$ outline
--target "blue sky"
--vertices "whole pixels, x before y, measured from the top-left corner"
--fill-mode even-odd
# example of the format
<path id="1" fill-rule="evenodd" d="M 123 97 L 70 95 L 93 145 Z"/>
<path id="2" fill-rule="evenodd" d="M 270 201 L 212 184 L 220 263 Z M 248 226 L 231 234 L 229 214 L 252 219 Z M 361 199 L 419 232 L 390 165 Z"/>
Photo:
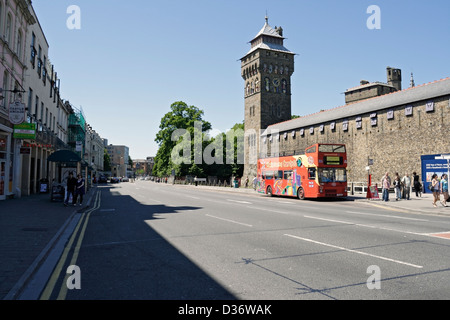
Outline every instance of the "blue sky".
<path id="1" fill-rule="evenodd" d="M 409 75 L 413 71 L 416 85 L 450 77 L 450 0 L 417 1 L 395 0 L 344 0 L 340 1 L 324 0 L 313 1 L 285 0 L 270 1 L 264 0 L 132 0 L 128 1 L 110 0 L 34 0 L 33 5 L 50 46 L 49 56 L 61 81 L 61 97 L 83 110 L 90 125 L 112 144 L 129 146 L 132 159 L 140 159 L 157 154 L 157 146 L 154 140 L 161 119 L 174 101 L 183 101 L 205 111 L 204 119 L 211 123 L 214 129 L 223 132 L 244 119 L 244 82 L 240 75 L 240 59 L 250 50 L 249 42 L 263 26 L 267 10 L 270 26 L 283 26 L 286 47 L 297 54 L 295 61 L 295 72 L 292 78 L 292 113 L 304 115 L 344 105 L 344 90 L 358 85 L 361 79 L 386 82 L 386 66 L 401 68 L 403 73 L 403 88 L 409 87 Z M 70 30 L 65 24 L 70 15 L 66 10 L 71 4 L 80 7 L 81 30 Z M 365 22 L 372 16 L 366 12 L 369 5 L 378 5 L 381 14 L 380 29 L 370 30 Z"/>

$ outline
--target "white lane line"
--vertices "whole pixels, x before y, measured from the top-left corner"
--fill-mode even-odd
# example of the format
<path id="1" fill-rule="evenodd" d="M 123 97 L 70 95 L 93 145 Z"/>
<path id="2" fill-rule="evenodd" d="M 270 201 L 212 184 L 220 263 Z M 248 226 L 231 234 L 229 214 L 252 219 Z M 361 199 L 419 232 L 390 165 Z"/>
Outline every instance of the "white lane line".
<path id="1" fill-rule="evenodd" d="M 397 219 L 402 219 L 406 220 L 419 221 L 427 222 L 430 220 L 423 219 L 411 218 L 407 217 L 403 217 L 388 215 L 373 214 L 369 213 L 365 213 L 350 211 L 346 211 L 346 213 L 364 215 L 370 216 L 387 217 Z"/>
<path id="2" fill-rule="evenodd" d="M 271 209 L 265 208 L 263 207 L 247 206 L 248 209 L 251 209 L 259 211 L 267 211 L 271 213 L 276 213 L 288 215 L 295 215 L 295 212 L 282 211 Z"/>
<path id="3" fill-rule="evenodd" d="M 325 221 L 338 223 L 352 225 L 356 226 L 382 230 L 391 231 L 402 233 L 417 235 L 421 236 L 425 236 L 428 235 L 424 233 L 420 233 L 409 231 L 407 231 L 395 229 L 382 227 L 370 225 L 360 224 L 351 222 L 343 221 L 338 220 L 321 218 L 309 216 L 304 216 L 302 217 L 306 218 Z"/>
<path id="4" fill-rule="evenodd" d="M 421 269 L 424 267 L 422 266 L 416 265 L 398 260 L 371 254 L 364 252 L 356 250 L 346 248 L 334 245 L 321 242 L 309 239 L 296 236 L 288 234 L 285 234 L 285 236 L 304 241 L 316 244 L 333 248 L 345 251 L 362 255 L 368 256 L 379 259 L 392 262 L 399 264 L 410 266 L 416 268 Z"/>
<path id="5" fill-rule="evenodd" d="M 249 227 L 253 227 L 253 225 L 243 223 L 232 220 L 227 219 L 218 217 L 216 216 L 211 216 L 213 215 L 206 214 L 206 216 L 217 219 L 222 220 L 228 222 L 237 224 Z"/>
<path id="6" fill-rule="evenodd" d="M 200 200 L 200 198 L 198 197 L 186 195 L 183 195 L 186 197 L 198 200 Z"/>
<path id="7" fill-rule="evenodd" d="M 227 201 L 232 202 L 243 204 L 252 204 L 251 202 L 245 201 L 241 201 L 237 200 L 227 199 Z"/>

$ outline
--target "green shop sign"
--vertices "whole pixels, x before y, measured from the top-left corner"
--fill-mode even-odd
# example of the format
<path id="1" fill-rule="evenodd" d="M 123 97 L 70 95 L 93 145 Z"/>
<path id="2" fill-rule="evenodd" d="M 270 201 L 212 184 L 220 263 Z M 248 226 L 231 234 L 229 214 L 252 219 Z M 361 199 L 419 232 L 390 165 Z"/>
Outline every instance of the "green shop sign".
<path id="1" fill-rule="evenodd" d="M 21 123 L 23 124 L 14 125 L 14 130 L 13 137 L 16 139 L 36 139 L 36 124 L 32 123 Z"/>

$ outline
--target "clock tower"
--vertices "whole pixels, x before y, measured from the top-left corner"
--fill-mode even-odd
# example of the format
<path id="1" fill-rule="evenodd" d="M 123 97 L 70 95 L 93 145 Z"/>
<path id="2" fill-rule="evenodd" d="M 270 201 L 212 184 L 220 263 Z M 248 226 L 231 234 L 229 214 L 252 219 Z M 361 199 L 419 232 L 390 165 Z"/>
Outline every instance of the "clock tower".
<path id="1" fill-rule="evenodd" d="M 250 182 L 257 174 L 257 161 L 261 149 L 260 133 L 270 125 L 291 119 L 291 77 L 294 71 L 294 58 L 295 54 L 284 47 L 283 29 L 279 27 L 272 28 L 268 23 L 268 19 L 266 16 L 264 26 L 251 42 L 251 49 L 241 60 L 241 75 L 245 82 L 244 94 L 245 102 L 245 161 L 243 178 L 249 177 Z"/>

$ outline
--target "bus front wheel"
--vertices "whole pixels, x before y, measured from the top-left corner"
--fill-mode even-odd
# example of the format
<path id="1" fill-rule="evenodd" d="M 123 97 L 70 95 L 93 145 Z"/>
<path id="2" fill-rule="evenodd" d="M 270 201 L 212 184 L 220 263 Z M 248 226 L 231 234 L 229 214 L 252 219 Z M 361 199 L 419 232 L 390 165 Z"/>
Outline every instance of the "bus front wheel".
<path id="1" fill-rule="evenodd" d="M 304 200 L 305 198 L 304 189 L 301 187 L 300 186 L 297 190 L 297 198 L 300 200 Z"/>
<path id="2" fill-rule="evenodd" d="M 273 195 L 273 194 L 271 186 L 268 186 L 267 189 L 267 193 L 271 198 Z"/>

